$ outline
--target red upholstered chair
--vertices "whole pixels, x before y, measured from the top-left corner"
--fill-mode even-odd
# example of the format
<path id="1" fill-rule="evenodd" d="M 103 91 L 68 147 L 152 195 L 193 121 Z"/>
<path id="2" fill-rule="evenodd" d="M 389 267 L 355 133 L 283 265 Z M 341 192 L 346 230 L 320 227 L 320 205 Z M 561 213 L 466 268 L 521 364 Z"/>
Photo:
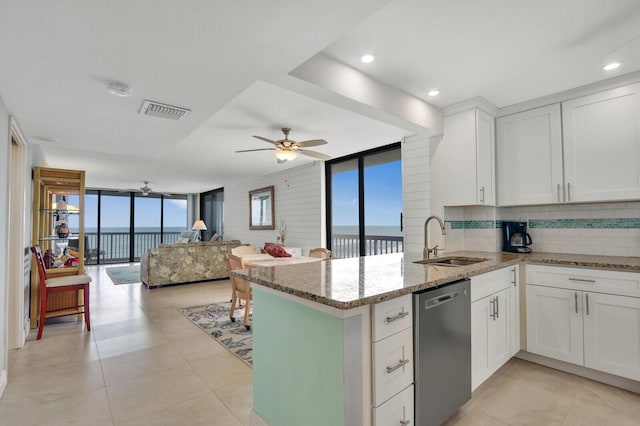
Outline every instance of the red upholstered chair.
<path id="1" fill-rule="evenodd" d="M 44 261 L 40 247 L 37 245 L 30 248 L 35 258 L 38 271 L 39 294 L 40 302 L 40 307 L 39 324 L 37 338 L 39 341 L 41 338 L 47 313 L 47 298 L 48 294 L 52 293 L 76 290 L 83 290 L 84 299 L 82 307 L 87 330 L 90 331 L 89 285 L 93 278 L 88 275 L 73 275 L 47 279 L 46 274 Z M 77 312 L 65 314 L 54 311 L 52 317 L 58 316 L 77 315 Z"/>

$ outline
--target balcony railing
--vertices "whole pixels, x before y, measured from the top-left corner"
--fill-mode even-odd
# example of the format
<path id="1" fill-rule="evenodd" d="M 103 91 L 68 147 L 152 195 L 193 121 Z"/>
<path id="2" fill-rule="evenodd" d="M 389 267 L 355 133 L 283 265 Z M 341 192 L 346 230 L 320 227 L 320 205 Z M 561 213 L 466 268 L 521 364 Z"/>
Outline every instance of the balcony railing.
<path id="1" fill-rule="evenodd" d="M 389 236 L 365 235 L 365 255 L 372 255 L 403 252 L 403 237 L 399 236 Z M 332 257 L 343 258 L 360 256 L 359 249 L 360 242 L 358 234 L 332 234 L 332 243 L 331 245 Z"/>
<path id="2" fill-rule="evenodd" d="M 98 253 L 98 233 L 85 233 L 85 252 L 87 264 L 96 264 L 99 256 L 101 263 L 108 263 L 129 262 L 130 258 L 129 254 L 130 250 L 130 232 L 100 232 L 100 248 Z M 146 253 L 150 248 L 157 247 L 161 244 L 161 236 L 160 232 L 137 232 L 133 234 L 134 242 L 134 261 L 138 261 L 143 253 Z M 162 243 L 176 243 L 180 236 L 180 232 L 164 232 Z"/>

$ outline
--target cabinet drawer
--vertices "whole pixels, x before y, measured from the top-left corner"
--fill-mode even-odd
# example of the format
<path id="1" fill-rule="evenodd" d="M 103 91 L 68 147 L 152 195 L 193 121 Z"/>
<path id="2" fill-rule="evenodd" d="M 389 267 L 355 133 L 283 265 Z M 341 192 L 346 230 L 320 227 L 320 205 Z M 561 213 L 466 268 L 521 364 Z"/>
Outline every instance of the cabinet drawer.
<path id="1" fill-rule="evenodd" d="M 532 284 L 544 286 L 563 288 L 582 291 L 587 291 L 636 297 L 640 297 L 640 273 L 634 272 L 602 270 L 596 269 L 540 265 L 526 265 L 526 278 L 527 284 Z"/>
<path id="2" fill-rule="evenodd" d="M 373 305 L 373 341 L 376 342 L 400 331 L 412 326 L 413 315 L 412 314 L 412 295 L 408 294 L 390 300 Z"/>
<path id="3" fill-rule="evenodd" d="M 373 409 L 373 426 L 383 426 L 414 425 L 414 387 L 411 385 L 400 393 L 378 407 Z"/>
<path id="4" fill-rule="evenodd" d="M 373 343 L 373 405 L 377 407 L 413 383 L 413 340 L 412 329 L 409 328 L 380 341 Z"/>
<path id="5" fill-rule="evenodd" d="M 472 277 L 471 278 L 471 284 L 470 288 L 471 292 L 471 302 L 473 302 L 488 296 L 501 290 L 508 287 L 510 283 L 510 278 L 509 273 L 512 268 L 504 268 Z"/>

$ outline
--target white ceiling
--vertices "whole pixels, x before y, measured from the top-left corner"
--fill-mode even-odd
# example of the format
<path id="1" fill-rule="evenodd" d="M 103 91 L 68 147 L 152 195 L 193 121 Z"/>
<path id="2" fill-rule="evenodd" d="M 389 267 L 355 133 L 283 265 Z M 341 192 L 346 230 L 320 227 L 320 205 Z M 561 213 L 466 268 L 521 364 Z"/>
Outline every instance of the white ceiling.
<path id="1" fill-rule="evenodd" d="M 165 192 L 199 192 L 313 161 L 302 155 L 292 162 L 278 166 L 272 152 L 232 153 L 236 150 L 270 147 L 250 135 L 280 139 L 280 127 L 292 127 L 292 140 L 323 138 L 330 143 L 313 149 L 335 157 L 398 141 L 401 137 L 415 132 L 415 128 L 353 106 L 354 102 L 329 102 L 284 82 L 292 70 L 321 52 L 397 89 L 442 107 L 479 95 L 501 107 L 640 69 L 640 3 L 636 0 L 589 1 L 585 0 L 458 0 L 353 0 L 230 2 L 204 0 L 111 2 L 5 0 L 0 7 L 0 95 L 30 143 L 40 143 L 49 166 L 87 170 L 87 186 L 118 189 L 137 188 L 147 179 L 154 190 Z M 137 114 L 145 98 L 188 108 L 193 112 L 178 122 Z M 134 90 L 131 97 L 122 99 L 106 92 L 108 81 L 124 81 Z M 623 63 L 618 70 L 605 74 L 601 65 L 615 58 Z M 358 56 L 371 51 L 378 59 L 370 65 L 360 64 Z M 425 92 L 436 87 L 442 91 L 438 98 L 428 98 Z M 54 138 L 58 142 L 37 142 L 36 136 Z"/>

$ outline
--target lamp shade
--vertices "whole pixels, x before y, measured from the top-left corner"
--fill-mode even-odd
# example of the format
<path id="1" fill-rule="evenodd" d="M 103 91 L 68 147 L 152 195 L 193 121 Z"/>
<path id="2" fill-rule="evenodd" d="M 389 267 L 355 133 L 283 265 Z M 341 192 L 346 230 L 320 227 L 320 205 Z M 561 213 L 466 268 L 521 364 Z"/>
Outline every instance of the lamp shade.
<path id="1" fill-rule="evenodd" d="M 292 160 L 296 158 L 298 154 L 296 151 L 287 149 L 288 150 L 277 150 L 275 154 L 278 159 L 281 160 L 287 161 Z"/>
<path id="2" fill-rule="evenodd" d="M 200 231 L 203 230 L 207 230 L 207 228 L 203 220 L 196 220 L 193 225 L 192 228 L 192 230 L 196 230 Z"/>

